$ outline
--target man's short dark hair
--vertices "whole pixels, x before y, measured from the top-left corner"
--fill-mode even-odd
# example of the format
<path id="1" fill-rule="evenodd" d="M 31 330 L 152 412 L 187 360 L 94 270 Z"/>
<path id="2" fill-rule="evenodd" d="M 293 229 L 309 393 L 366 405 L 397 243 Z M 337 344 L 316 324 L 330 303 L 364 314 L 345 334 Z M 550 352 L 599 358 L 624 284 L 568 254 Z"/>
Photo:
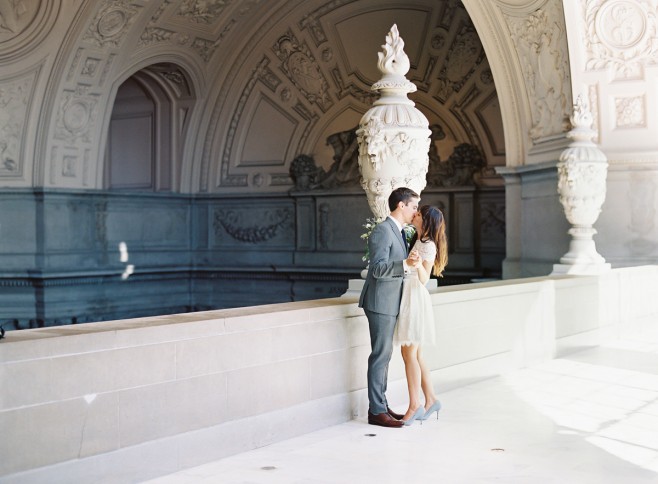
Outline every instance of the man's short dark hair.
<path id="1" fill-rule="evenodd" d="M 392 191 L 388 199 L 388 203 L 390 211 L 393 212 L 397 207 L 400 201 L 406 205 L 411 199 L 416 198 L 420 198 L 418 194 L 409 188 L 405 187 L 400 187 Z"/>

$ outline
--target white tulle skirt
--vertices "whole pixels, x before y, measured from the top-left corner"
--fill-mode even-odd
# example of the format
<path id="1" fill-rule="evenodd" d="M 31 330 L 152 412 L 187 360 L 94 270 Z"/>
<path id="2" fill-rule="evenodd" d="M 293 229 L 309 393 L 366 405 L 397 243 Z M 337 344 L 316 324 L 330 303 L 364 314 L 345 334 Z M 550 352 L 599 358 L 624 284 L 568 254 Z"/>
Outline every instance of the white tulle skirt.
<path id="1" fill-rule="evenodd" d="M 434 313 L 429 292 L 415 274 L 410 277 L 405 277 L 403 284 L 403 290 L 400 309 L 394 335 L 394 344 L 402 345 L 419 344 L 435 344 L 435 334 Z"/>

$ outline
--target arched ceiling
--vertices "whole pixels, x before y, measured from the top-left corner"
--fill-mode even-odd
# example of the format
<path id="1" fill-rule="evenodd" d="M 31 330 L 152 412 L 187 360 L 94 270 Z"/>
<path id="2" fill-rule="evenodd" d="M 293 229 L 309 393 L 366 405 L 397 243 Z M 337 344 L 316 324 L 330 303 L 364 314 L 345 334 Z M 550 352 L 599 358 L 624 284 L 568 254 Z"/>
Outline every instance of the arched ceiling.
<path id="1" fill-rule="evenodd" d="M 22 67 L 25 83 L 41 86 L 43 93 L 36 92 L 39 109 L 35 108 L 36 130 L 34 185 L 91 188 L 103 187 L 103 153 L 114 97 L 121 83 L 140 70 L 155 64 L 171 64 L 185 74 L 196 102 L 191 111 L 179 186 L 174 189 L 183 192 L 284 191 L 292 186 L 287 167 L 297 154 L 310 154 L 325 168 L 332 163 L 332 147 L 326 143 L 329 135 L 353 128 L 374 99 L 369 86 L 377 80 L 376 57 L 392 24 L 397 24 L 412 64 L 408 77 L 419 89 L 410 96 L 419 108 L 446 136 L 435 144 L 443 160 L 457 143 L 471 143 L 483 153 L 490 168 L 505 164 L 505 141 L 494 77 L 479 37 L 461 0 L 416 0 L 410 3 L 391 0 L 114 0 L 20 0 L 33 20 L 24 29 L 24 42 L 10 45 L 14 37 L 4 40 L 10 51 L 0 53 L 20 58 L 21 66 L 32 63 L 32 67 Z M 36 22 L 46 22 L 35 10 L 35 4 L 58 15 L 48 40 L 29 26 Z M 20 14 L 15 2 L 13 13 Z"/>

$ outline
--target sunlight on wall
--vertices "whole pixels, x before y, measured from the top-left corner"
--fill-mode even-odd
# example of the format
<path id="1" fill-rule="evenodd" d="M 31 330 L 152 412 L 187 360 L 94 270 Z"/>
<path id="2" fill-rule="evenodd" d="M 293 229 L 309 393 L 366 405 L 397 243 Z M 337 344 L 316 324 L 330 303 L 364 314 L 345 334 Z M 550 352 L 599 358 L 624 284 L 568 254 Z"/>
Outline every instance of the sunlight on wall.
<path id="1" fill-rule="evenodd" d="M 124 263 L 128 262 L 129 258 L 128 250 L 126 242 L 119 242 L 120 262 Z M 134 264 L 127 264 L 124 271 L 121 276 L 121 280 L 126 280 L 134 271 Z"/>
<path id="2" fill-rule="evenodd" d="M 587 442 L 625 461 L 652 471 L 658 471 L 658 372 L 656 364 L 658 360 L 658 337 L 652 341 L 642 340 L 604 345 L 576 355 L 571 355 L 503 377 L 504 381 L 525 401 L 562 428 L 557 432 L 563 435 L 580 436 Z"/>

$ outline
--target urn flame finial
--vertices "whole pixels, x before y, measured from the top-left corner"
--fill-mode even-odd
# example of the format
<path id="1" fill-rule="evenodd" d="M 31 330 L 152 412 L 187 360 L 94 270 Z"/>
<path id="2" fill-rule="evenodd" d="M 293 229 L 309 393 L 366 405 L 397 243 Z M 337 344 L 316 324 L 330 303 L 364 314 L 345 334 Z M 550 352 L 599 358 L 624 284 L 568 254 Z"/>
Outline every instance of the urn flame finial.
<path id="1" fill-rule="evenodd" d="M 400 36 L 395 23 L 386 37 L 386 44 L 382 45 L 383 52 L 378 52 L 378 68 L 382 74 L 396 75 L 405 77 L 410 68 L 410 62 L 408 57 L 404 50 L 404 41 Z"/>

